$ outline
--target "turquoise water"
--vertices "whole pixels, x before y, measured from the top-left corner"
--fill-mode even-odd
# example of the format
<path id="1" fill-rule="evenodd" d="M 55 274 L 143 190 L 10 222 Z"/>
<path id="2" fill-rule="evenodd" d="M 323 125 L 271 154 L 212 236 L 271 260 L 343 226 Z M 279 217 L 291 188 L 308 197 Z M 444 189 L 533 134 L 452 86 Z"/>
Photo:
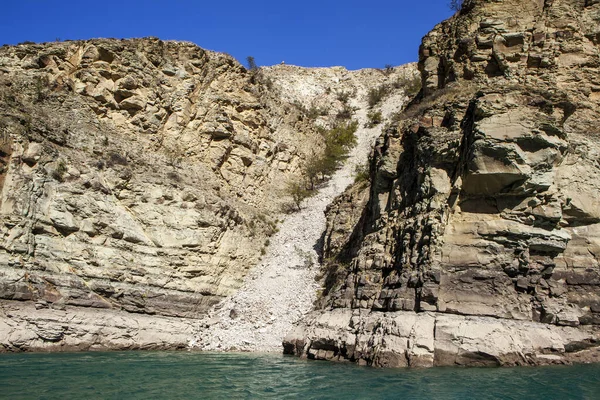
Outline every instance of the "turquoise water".
<path id="1" fill-rule="evenodd" d="M 5 399 L 259 399 L 267 398 L 286 399 L 546 399 L 600 399 L 600 365 L 561 366 L 534 368 L 438 368 L 422 370 L 387 370 L 359 367 L 354 365 L 300 360 L 296 358 L 274 355 L 196 353 L 181 352 L 116 352 L 108 353 L 0 354 L 0 398 Z"/>

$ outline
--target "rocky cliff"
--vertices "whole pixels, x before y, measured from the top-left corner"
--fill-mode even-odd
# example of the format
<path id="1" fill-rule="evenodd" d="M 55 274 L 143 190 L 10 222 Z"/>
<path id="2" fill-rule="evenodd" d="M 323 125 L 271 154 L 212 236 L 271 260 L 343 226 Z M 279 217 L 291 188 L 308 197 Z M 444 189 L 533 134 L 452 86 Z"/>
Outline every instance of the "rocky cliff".
<path id="1" fill-rule="evenodd" d="M 419 64 L 424 90 L 378 140 L 370 162 L 370 185 L 356 184 L 330 206 L 324 248 L 326 264 L 323 295 L 316 310 L 284 340 L 285 352 L 318 359 L 347 360 L 378 366 L 487 365 L 521 365 L 600 360 L 600 203 L 597 198 L 600 181 L 600 48 L 600 2 L 593 0 L 467 0 L 458 14 L 439 25 L 422 40 Z"/>
<path id="2" fill-rule="evenodd" d="M 80 308 L 90 312 L 105 309 L 175 317 L 197 317 L 239 286 L 248 270 L 258 261 L 265 240 L 275 229 L 277 221 L 272 217 L 285 199 L 278 183 L 294 176 L 301 157 L 319 137 L 303 121 L 298 109 L 290 105 L 286 107 L 269 95 L 255 73 L 251 73 L 227 55 L 205 51 L 192 44 L 147 39 L 126 41 L 98 40 L 0 48 L 1 124 L 3 143 L 0 258 L 0 299 L 34 302 L 38 309 Z M 7 338 L 4 346 L 20 346 Z M 4 320 L 9 325 L 22 326 L 9 318 Z M 6 304 L 7 308 L 21 307 L 16 303 Z M 37 316 L 27 314 L 35 325 Z"/>
<path id="3" fill-rule="evenodd" d="M 191 345 L 209 351 L 225 351 L 230 350 L 280 353 L 282 340 L 296 322 L 312 310 L 320 287 L 319 280 L 320 270 L 318 244 L 326 225 L 325 211 L 334 199 L 356 180 L 356 170 L 363 170 L 374 142 L 381 132 L 381 121 L 388 119 L 390 115 L 401 110 L 409 98 L 406 94 L 410 89 L 410 82 L 418 82 L 418 71 L 413 63 L 401 67 L 389 68 L 383 71 L 371 69 L 354 71 L 347 71 L 342 68 L 302 68 L 291 66 L 279 66 L 266 68 L 264 72 L 286 89 L 282 95 L 291 96 L 290 101 L 310 104 L 321 109 L 335 102 L 337 97 L 348 98 L 346 105 L 336 114 L 336 119 L 345 118 L 350 114 L 352 119 L 358 123 L 355 134 L 356 142 L 341 165 L 331 175 L 327 181 L 319 184 L 318 193 L 302 202 L 300 209 L 285 217 L 278 230 L 270 239 L 263 258 L 236 293 L 215 307 L 200 325 L 197 336 Z"/>
<path id="4" fill-rule="evenodd" d="M 194 44 L 149 38 L 129 40 L 93 40 L 0 47 L 0 318 L 0 350 L 116 348 L 173 348 L 186 346 L 196 333 L 197 321 L 216 304 L 239 289 L 248 273 L 257 265 L 292 199 L 285 192 L 286 182 L 298 180 L 306 157 L 321 152 L 324 139 L 317 128 L 329 126 L 336 119 L 349 118 L 354 111 L 346 103 L 360 92 L 398 78 L 397 72 L 373 70 L 351 73 L 342 68 L 310 70 L 285 65 L 248 71 L 229 55 L 202 50 Z"/>

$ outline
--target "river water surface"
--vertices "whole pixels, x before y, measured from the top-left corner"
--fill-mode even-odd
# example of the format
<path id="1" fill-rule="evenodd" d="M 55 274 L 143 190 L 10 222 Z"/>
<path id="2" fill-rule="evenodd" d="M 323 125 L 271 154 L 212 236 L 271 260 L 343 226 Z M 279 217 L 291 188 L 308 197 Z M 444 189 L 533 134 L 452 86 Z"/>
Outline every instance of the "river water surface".
<path id="1" fill-rule="evenodd" d="M 418 370 L 399 369 L 386 370 L 342 364 L 301 360 L 296 358 L 274 355 L 177 352 L 114 352 L 104 353 L 4 354 L 0 354 L 0 399 L 261 399 L 265 398 L 290 399 L 600 399 L 600 365 L 590 365 L 525 368 L 438 368 Z"/>

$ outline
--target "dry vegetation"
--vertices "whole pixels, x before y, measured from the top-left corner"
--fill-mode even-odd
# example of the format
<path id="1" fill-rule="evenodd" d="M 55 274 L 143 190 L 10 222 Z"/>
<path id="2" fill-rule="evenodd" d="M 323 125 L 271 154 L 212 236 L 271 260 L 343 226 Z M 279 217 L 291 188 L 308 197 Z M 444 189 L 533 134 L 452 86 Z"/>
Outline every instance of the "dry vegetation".
<path id="1" fill-rule="evenodd" d="M 303 200 L 311 196 L 315 193 L 317 185 L 323 182 L 339 167 L 350 151 L 356 144 L 357 140 L 355 134 L 358 128 L 358 122 L 351 120 L 350 121 L 338 122 L 332 129 L 320 129 L 320 132 L 324 139 L 325 145 L 325 149 L 322 154 L 318 154 L 314 153 L 307 159 L 302 171 L 302 181 L 290 183 L 287 188 L 287 192 L 292 198 L 298 210 Z"/>

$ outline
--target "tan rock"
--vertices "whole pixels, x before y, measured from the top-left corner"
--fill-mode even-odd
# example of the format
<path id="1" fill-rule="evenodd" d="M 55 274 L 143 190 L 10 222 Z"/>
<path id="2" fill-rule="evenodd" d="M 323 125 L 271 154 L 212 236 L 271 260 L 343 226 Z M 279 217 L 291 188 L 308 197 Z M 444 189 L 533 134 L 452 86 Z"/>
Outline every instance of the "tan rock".
<path id="1" fill-rule="evenodd" d="M 344 360 L 381 367 L 423 367 L 465 365 L 476 366 L 489 366 L 540 365 L 570 362 L 574 360 L 594 359 L 595 354 L 585 350 L 593 347 L 599 333 L 591 328 L 580 329 L 551 326 L 546 324 L 482 317 L 474 317 L 435 313 L 396 312 L 388 313 L 341 309 L 329 311 L 314 312 L 293 330 L 284 340 L 284 352 L 310 358 L 340 361 Z"/>
<path id="2" fill-rule="evenodd" d="M 328 228 L 325 239 L 328 260 L 324 267 L 326 287 L 318 304 L 321 313 L 333 313 L 350 308 L 363 317 L 353 326 L 363 348 L 357 356 L 338 343 L 326 356 L 334 359 L 343 353 L 356 362 L 402 366 L 403 341 L 361 327 L 361 320 L 372 325 L 371 314 L 383 325 L 391 313 L 414 311 L 419 318 L 437 311 L 434 358 L 430 364 L 508 365 L 548 363 L 590 358 L 599 351 L 595 337 L 599 324 L 600 275 L 598 271 L 598 194 L 600 179 L 598 132 L 600 113 L 588 103 L 597 79 L 598 66 L 589 62 L 600 55 L 595 38 L 580 21 L 597 26 L 593 20 L 599 4 L 507 0 L 499 2 L 476 0 L 467 2 L 460 13 L 440 24 L 422 40 L 419 65 L 424 91 L 400 117 L 397 125 L 385 130 L 374 148 L 370 186 L 352 186 L 342 198 L 348 198 L 360 190 L 368 195 L 349 223 L 339 217 L 348 207 L 341 201 L 334 203 L 328 213 Z M 297 354 L 318 354 L 318 332 L 312 332 L 309 319 L 302 324 L 292 343 L 303 343 L 304 351 L 297 346 L 287 350 Z M 570 353 L 572 335 L 591 349 L 580 357 Z M 528 9 L 526 17 L 514 19 L 514 7 Z M 388 345 L 385 361 L 378 361 L 374 353 Z"/>
<path id="3" fill-rule="evenodd" d="M 135 347 L 135 339 L 117 332 L 119 320 L 141 316 L 188 318 L 201 317 L 224 297 L 234 294 L 259 260 L 268 237 L 276 231 L 282 208 L 290 201 L 283 189 L 288 181 L 297 179 L 306 157 L 322 150 L 323 139 L 315 124 L 327 126 L 343 106 L 336 98 L 336 90 L 365 94 L 369 85 L 392 84 L 401 74 L 414 71 L 414 64 L 385 75 L 377 70 L 351 72 L 344 69 L 308 69 L 285 65 L 261 69 L 261 79 L 254 79 L 239 63 L 227 55 L 203 50 L 192 44 L 147 38 L 131 40 L 97 40 L 2 47 L 0 55 L 3 70 L 0 85 L 15 102 L 0 102 L 0 112 L 12 116 L 4 121 L 12 143 L 3 145 L 0 175 L 0 298 L 15 301 L 26 310 L 37 303 L 41 310 L 68 309 L 81 323 L 80 341 L 72 345 L 81 348 Z M 56 348 L 62 341 L 56 322 L 42 329 L 43 340 L 14 339 L 26 349 Z M 320 115 L 318 122 L 306 116 L 297 103 L 309 108 L 316 94 L 321 95 L 320 102 L 332 115 Z M 391 104 L 402 105 L 406 100 L 403 90 L 396 90 Z M 98 320 L 115 311 L 115 318 L 101 323 L 105 335 L 97 334 Z M 49 78 L 48 87 L 35 86 L 38 78 Z M 70 328 L 64 317 L 47 316 Z M 166 334 L 159 346 L 171 347 Z M 26 131 L 20 121 L 29 121 Z M 145 342 L 152 343 L 153 331 Z"/>

